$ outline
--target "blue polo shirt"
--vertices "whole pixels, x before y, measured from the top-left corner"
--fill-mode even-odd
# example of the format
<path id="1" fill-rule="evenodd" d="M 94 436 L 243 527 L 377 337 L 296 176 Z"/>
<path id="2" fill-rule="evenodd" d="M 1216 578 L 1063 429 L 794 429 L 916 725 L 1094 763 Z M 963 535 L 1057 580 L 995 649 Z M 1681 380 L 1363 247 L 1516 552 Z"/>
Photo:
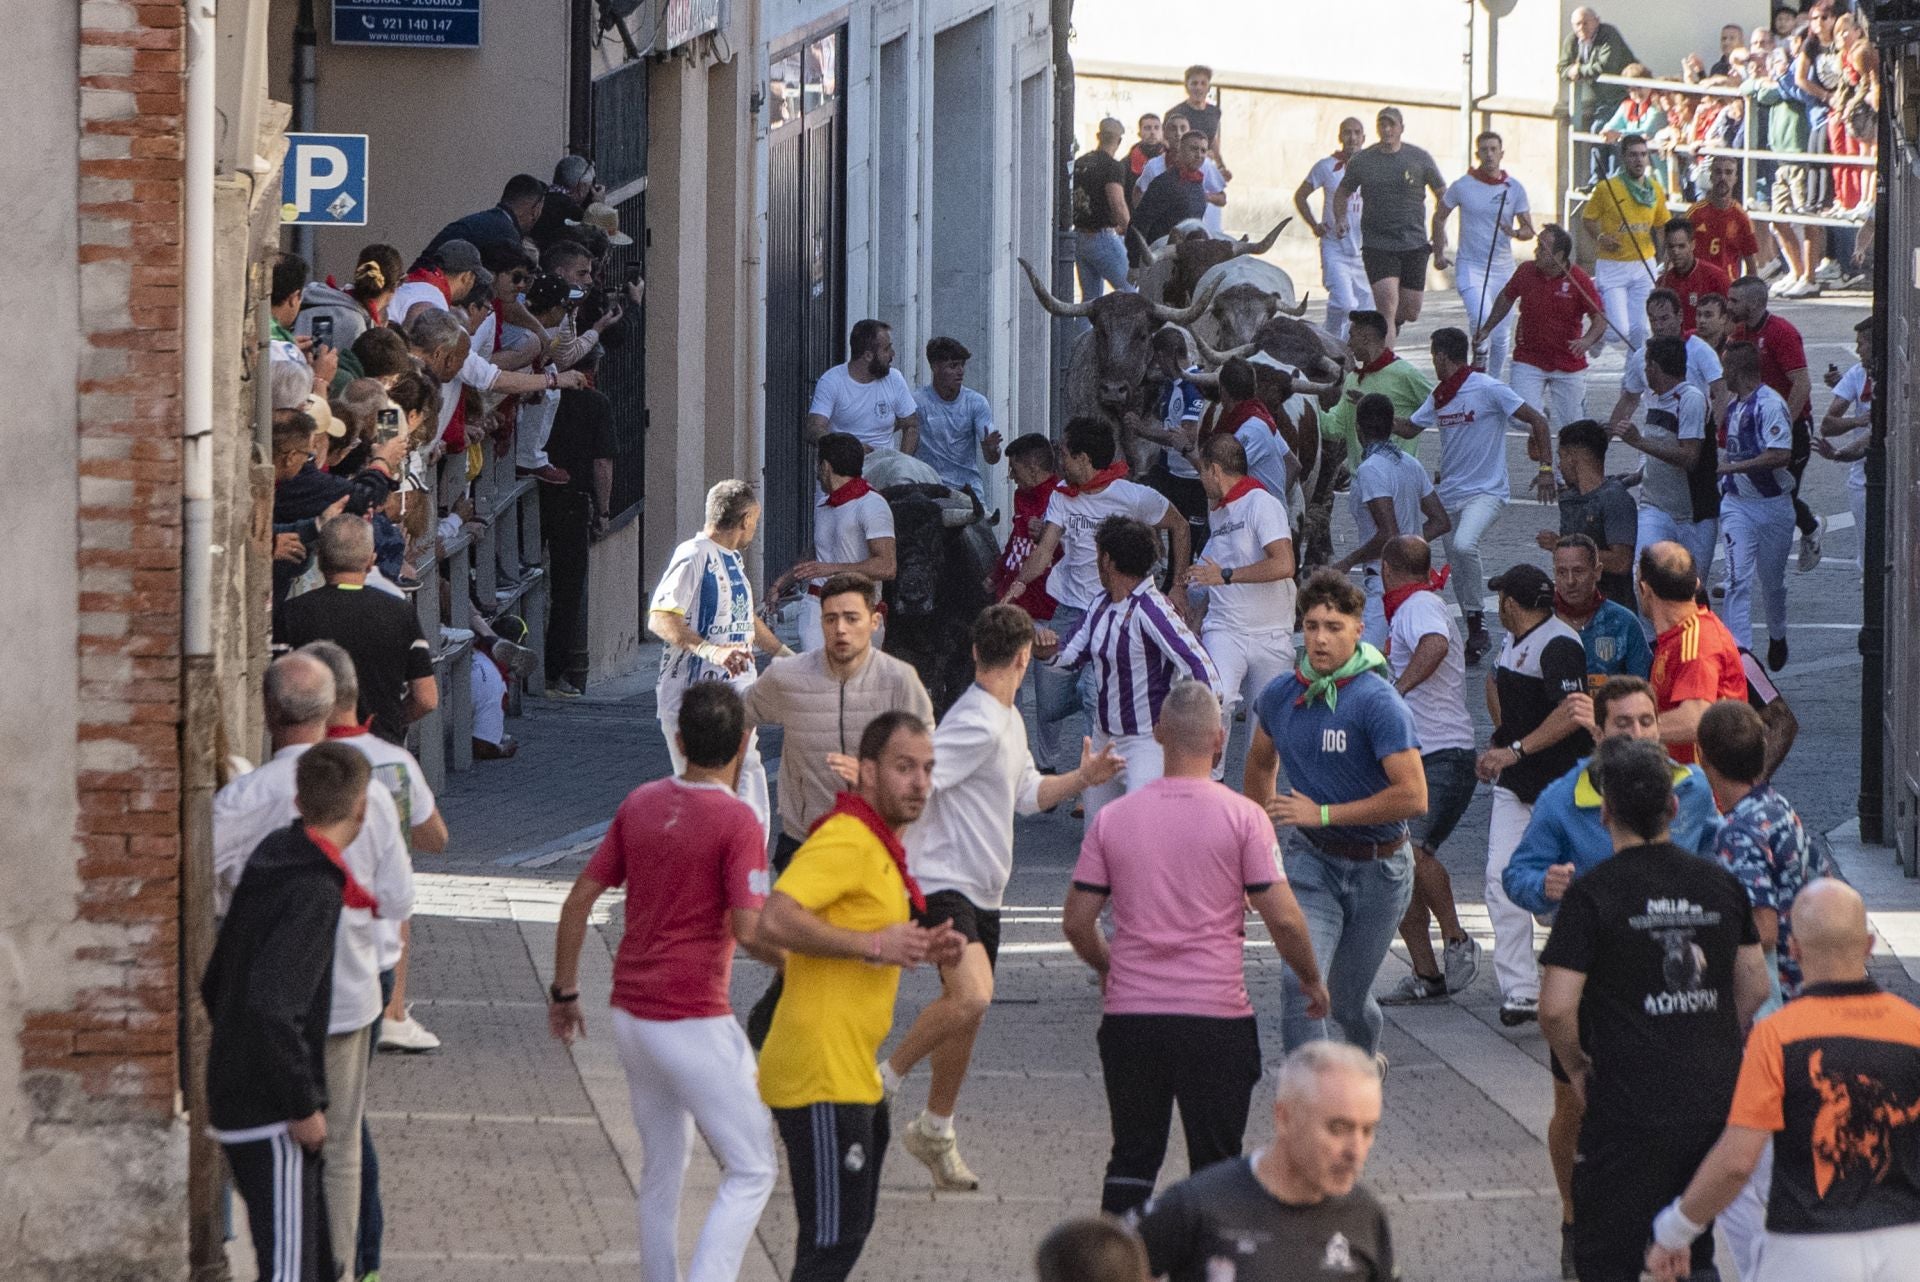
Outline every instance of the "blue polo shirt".
<path id="1" fill-rule="evenodd" d="M 1272 681 L 1254 703 L 1254 714 L 1279 751 L 1287 785 L 1316 803 L 1332 805 L 1364 799 L 1383 791 L 1390 783 L 1381 761 L 1390 755 L 1420 746 L 1411 713 L 1390 682 L 1376 671 L 1368 671 L 1351 680 L 1337 692 L 1337 709 L 1330 710 L 1323 699 L 1303 707 L 1296 704 L 1306 687 L 1292 671 Z M 1377 825 L 1337 825 L 1312 831 L 1339 843 L 1380 843 L 1406 837 L 1404 821 Z"/>
<path id="2" fill-rule="evenodd" d="M 1652 652 L 1639 618 L 1633 611 L 1618 603 L 1603 598 L 1601 606 L 1578 632 L 1585 650 L 1590 689 L 1597 689 L 1607 677 L 1625 675 L 1648 678 L 1652 664 Z"/>

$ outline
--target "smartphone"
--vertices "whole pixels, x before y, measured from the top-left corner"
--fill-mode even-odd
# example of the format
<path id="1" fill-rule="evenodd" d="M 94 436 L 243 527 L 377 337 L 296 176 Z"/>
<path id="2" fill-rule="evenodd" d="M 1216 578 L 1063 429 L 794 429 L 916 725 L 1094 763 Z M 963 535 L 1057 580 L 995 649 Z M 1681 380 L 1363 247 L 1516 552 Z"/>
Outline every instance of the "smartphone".
<path id="1" fill-rule="evenodd" d="M 630 286 L 638 284 L 642 278 L 642 266 L 636 262 L 628 265 L 625 271 L 625 283 Z"/>
<path id="2" fill-rule="evenodd" d="M 401 414 L 399 408 L 390 406 L 380 409 L 377 413 L 376 441 L 380 443 L 388 442 L 399 436 L 401 429 Z"/>
<path id="3" fill-rule="evenodd" d="M 315 345 L 333 347 L 334 322 L 332 317 L 322 315 L 314 317 L 311 323 L 311 335 Z"/>

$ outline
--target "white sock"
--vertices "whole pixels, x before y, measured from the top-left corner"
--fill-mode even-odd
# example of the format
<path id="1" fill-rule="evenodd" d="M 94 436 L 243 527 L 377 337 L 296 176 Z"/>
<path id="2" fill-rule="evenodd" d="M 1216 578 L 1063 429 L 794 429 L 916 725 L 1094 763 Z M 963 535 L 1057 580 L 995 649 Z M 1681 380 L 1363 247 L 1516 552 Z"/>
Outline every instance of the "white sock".
<path id="1" fill-rule="evenodd" d="M 952 1116 L 942 1116 L 924 1110 L 921 1116 L 922 1127 L 928 1133 L 937 1137 L 950 1138 L 954 1135 L 954 1122 Z"/>
<path id="2" fill-rule="evenodd" d="M 893 1069 L 890 1061 L 882 1061 L 878 1066 L 882 1079 L 884 1091 L 890 1096 L 899 1090 L 903 1080 L 902 1076 Z"/>

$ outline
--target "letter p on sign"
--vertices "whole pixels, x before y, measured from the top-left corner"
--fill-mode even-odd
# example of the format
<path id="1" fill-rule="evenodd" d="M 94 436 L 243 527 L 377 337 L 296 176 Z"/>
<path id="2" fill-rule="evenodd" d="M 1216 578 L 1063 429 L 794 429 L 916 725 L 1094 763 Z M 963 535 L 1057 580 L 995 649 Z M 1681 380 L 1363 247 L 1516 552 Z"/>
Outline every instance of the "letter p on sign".
<path id="1" fill-rule="evenodd" d="M 288 134 L 289 149 L 283 165 L 282 224 L 335 226 L 364 225 L 367 220 L 367 139 L 366 135 Z"/>

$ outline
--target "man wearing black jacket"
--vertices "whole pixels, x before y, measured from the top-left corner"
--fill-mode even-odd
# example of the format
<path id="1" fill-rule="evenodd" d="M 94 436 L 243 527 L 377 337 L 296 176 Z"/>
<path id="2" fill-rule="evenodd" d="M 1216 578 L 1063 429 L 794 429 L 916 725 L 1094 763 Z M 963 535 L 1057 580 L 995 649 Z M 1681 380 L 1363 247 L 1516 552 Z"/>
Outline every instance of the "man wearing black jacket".
<path id="1" fill-rule="evenodd" d="M 366 813 L 370 768 L 364 755 L 344 744 L 323 743 L 300 756 L 296 773 L 296 803 L 301 819 L 267 837 L 250 856 L 220 931 L 200 992 L 213 1024 L 208 1061 L 209 1123 L 227 1155 L 234 1182 L 247 1207 L 261 1282 L 332 1282 L 337 1271 L 329 1238 L 320 1171 L 327 1102 L 324 1057 L 331 1004 L 331 975 L 336 927 L 343 905 L 371 903 L 369 895 L 346 870 L 339 853 L 357 837 Z"/>

